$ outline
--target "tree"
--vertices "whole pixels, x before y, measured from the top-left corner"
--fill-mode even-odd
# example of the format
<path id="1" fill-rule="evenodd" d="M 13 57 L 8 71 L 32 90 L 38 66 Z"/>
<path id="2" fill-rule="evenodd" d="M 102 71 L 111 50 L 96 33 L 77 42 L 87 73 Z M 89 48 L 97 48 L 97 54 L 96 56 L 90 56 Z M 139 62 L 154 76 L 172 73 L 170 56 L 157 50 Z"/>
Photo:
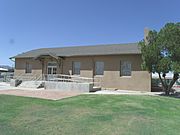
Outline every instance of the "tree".
<path id="1" fill-rule="evenodd" d="M 163 89 L 166 95 L 169 95 L 173 85 L 178 79 L 180 75 L 180 23 L 168 23 L 158 32 L 154 30 L 150 31 L 149 31 L 148 35 L 145 40 L 140 41 L 139 44 L 141 48 L 143 62 L 142 64 L 142 68 L 147 70 L 152 73 L 158 72 L 159 78 L 162 84 Z M 168 84 L 167 80 L 166 75 L 169 71 L 173 73 L 173 79 Z"/>

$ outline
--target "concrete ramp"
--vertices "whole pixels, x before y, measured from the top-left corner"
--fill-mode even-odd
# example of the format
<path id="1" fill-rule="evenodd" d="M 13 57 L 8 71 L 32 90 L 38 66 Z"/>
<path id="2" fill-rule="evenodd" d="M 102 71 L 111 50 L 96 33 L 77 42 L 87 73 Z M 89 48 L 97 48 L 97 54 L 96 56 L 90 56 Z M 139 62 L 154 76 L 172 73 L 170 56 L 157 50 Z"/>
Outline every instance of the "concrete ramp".
<path id="1" fill-rule="evenodd" d="M 42 81 L 24 81 L 17 87 L 24 88 L 40 88 L 44 87 L 44 82 Z"/>
<path id="2" fill-rule="evenodd" d="M 46 82 L 45 83 L 45 89 L 50 90 L 57 90 L 63 92 L 90 92 L 93 88 L 93 84 L 91 83 L 84 83 L 68 82 L 56 82 L 48 81 Z"/>

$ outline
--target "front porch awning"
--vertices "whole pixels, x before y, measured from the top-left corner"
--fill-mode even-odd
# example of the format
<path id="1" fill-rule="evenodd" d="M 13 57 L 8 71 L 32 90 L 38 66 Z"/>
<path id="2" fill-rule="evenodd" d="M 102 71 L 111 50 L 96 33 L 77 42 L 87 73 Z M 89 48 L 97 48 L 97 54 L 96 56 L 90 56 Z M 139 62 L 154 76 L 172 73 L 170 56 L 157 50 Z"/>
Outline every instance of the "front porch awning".
<path id="1" fill-rule="evenodd" d="M 59 60 L 60 57 L 53 53 L 49 53 L 51 52 L 47 53 L 40 54 L 33 58 L 36 60 L 37 60 L 45 56 L 49 56 L 55 58 L 57 60 Z"/>

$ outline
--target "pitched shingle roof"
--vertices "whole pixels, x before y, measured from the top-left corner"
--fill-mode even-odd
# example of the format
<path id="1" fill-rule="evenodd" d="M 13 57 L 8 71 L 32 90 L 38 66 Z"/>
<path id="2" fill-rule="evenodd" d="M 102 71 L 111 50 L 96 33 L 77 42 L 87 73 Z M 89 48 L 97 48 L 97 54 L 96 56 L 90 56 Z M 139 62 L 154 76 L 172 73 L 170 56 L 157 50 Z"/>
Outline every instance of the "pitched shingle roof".
<path id="1" fill-rule="evenodd" d="M 57 56 L 65 57 L 76 56 L 84 56 L 101 55 L 109 55 L 126 54 L 140 54 L 141 52 L 138 46 L 138 43 L 131 43 L 127 44 L 115 44 L 103 45 L 85 46 L 79 46 L 69 47 L 51 48 L 44 48 L 32 50 L 15 56 L 11 58 L 33 58 L 38 56 L 41 55 L 49 54 L 49 53 L 53 54 Z"/>

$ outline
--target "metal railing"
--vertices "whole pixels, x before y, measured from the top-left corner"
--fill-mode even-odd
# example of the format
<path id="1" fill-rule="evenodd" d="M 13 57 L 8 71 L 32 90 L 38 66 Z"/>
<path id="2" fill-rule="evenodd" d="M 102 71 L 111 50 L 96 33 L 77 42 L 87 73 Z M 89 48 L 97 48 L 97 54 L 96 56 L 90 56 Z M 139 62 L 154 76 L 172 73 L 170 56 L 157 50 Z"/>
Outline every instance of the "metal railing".
<path id="1" fill-rule="evenodd" d="M 102 78 L 98 77 L 100 78 L 94 78 L 82 77 L 73 75 L 57 74 L 43 74 L 43 80 L 48 81 L 64 82 L 68 82 L 83 83 L 92 83 L 94 86 L 101 87 Z"/>
<path id="2" fill-rule="evenodd" d="M 9 72 L 7 73 L 1 73 L 0 76 L 0 82 L 11 82 L 9 81 L 13 78 L 14 74 L 13 72 Z"/>
<path id="3" fill-rule="evenodd" d="M 25 81 L 41 81 L 42 79 L 42 75 L 38 75 L 26 74 L 20 74 L 16 75 L 12 78 L 15 79 Z"/>
<path id="4" fill-rule="evenodd" d="M 15 79 L 25 81 L 48 81 L 63 82 L 68 82 L 83 83 L 91 83 L 95 86 L 97 87 L 101 87 L 102 78 L 100 77 L 93 78 L 83 77 L 73 75 L 57 74 L 46 74 L 40 75 L 24 74 L 20 74 L 16 75 L 12 78 Z"/>

